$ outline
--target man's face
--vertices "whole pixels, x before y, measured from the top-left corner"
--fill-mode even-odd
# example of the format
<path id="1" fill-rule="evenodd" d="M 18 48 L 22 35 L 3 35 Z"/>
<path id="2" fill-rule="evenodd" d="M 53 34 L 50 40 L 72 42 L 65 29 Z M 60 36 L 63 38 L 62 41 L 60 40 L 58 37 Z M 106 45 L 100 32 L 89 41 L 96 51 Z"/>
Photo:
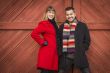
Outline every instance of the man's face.
<path id="1" fill-rule="evenodd" d="M 66 12 L 66 18 L 69 22 L 73 22 L 74 18 L 75 20 L 76 15 L 73 10 L 69 10 L 67 11 Z"/>

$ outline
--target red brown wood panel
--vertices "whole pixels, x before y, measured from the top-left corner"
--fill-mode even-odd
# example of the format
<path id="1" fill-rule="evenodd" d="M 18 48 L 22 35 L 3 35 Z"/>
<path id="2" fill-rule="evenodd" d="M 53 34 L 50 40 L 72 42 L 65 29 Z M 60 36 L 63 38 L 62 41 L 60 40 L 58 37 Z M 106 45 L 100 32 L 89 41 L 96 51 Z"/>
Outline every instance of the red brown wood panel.
<path id="1" fill-rule="evenodd" d="M 1 11 L 0 16 L 0 22 L 12 22 L 24 9 L 30 4 L 32 0 L 15 0 L 7 1 L 9 0 L 5 1 L 2 0 L 4 4 L 7 4 L 3 6 L 0 8 L 4 7 L 5 8 Z M 9 3 L 8 4 L 8 2 L 9 2 Z"/>
<path id="2" fill-rule="evenodd" d="M 1 9 L 2 7 L 6 8 L 2 11 L 1 10 L 0 17 L 1 15 L 0 20 L 0 27 L 1 25 L 0 29 L 16 29 L 14 28 L 23 29 L 32 29 L 36 26 L 36 22 L 37 23 L 43 19 L 44 14 L 45 10 L 49 5 L 53 6 L 56 10 L 57 18 L 58 22 L 63 22 L 65 20 L 64 9 L 65 7 L 70 6 L 72 5 L 71 0 L 52 0 L 46 1 L 48 0 L 42 0 L 42 2 L 39 0 L 18 0 L 20 1 L 13 0 L 13 1 L 9 3 L 9 1 L 5 4 L 9 4 L 10 5 L 2 6 L 1 5 Z M 6 22 L 8 22 L 12 25 L 7 27 L 8 23 Z M 33 25 L 30 25 L 30 21 L 31 22 L 32 22 L 31 24 L 34 22 L 34 24 Z M 17 23 L 18 24 L 13 24 L 13 22 Z M 23 28 L 26 26 L 28 28 Z M 1 2 L 4 3 L 4 2 L 5 1 Z M 24 22 L 22 23 L 20 22 Z M 29 23 L 27 23 L 28 21 Z M 25 25 L 24 23 L 25 22 Z"/>
<path id="3" fill-rule="evenodd" d="M 35 28 L 36 25 L 37 27 L 37 22 L 41 21 L 43 15 L 46 7 L 50 5 L 51 5 L 56 9 L 58 8 L 59 10 L 57 12 L 57 16 L 61 16 L 56 18 L 58 18 L 58 22 L 61 22 L 65 20 L 64 12 L 64 8 L 71 5 L 71 0 L 52 0 L 46 1 L 48 0 L 42 0 L 42 2 L 39 0 L 0 0 L 0 73 L 38 73 L 38 71 L 36 69 L 37 56 L 39 45 L 31 38 L 30 34 L 32 30 L 28 30 Z"/>
<path id="4" fill-rule="evenodd" d="M 110 44 L 109 46 L 110 40 L 110 20 L 109 22 L 110 17 L 109 12 L 110 14 L 110 4 L 109 6 L 110 1 L 108 0 L 64 0 L 42 0 L 42 3 L 41 0 L 0 0 L 0 73 L 38 73 L 38 72 L 35 65 L 37 61 L 37 55 L 39 46 L 30 36 L 30 34 L 33 28 L 35 28 L 35 27 L 40 20 L 42 20 L 42 17 L 44 13 L 45 9 L 48 5 L 51 5 L 56 9 L 57 13 L 58 22 L 62 22 L 65 20 L 64 9 L 64 8 L 68 6 L 72 6 L 75 7 L 78 19 L 86 23 L 87 23 L 88 26 L 90 30 L 91 40 L 92 40 L 90 48 L 87 53 L 87 56 L 89 60 L 90 66 L 92 73 L 108 73 L 110 72 L 109 67 L 110 69 L 110 62 L 109 64 L 110 56 L 110 52 L 109 54 L 110 48 Z M 74 71 L 74 73 L 80 73 L 80 71 L 79 70 L 75 68 Z"/>
<path id="5" fill-rule="evenodd" d="M 110 14 L 109 16 L 110 10 L 109 11 L 110 5 L 109 6 L 110 1 L 108 0 L 96 0 L 98 1 L 94 0 L 74 0 L 73 2 L 73 6 L 76 10 L 79 21 L 80 20 L 86 23 L 88 26 L 90 30 L 91 39 L 91 43 L 90 48 L 87 53 L 88 61 L 89 59 L 90 68 L 92 73 L 110 73 L 110 65 L 109 61 L 110 59 L 110 55 L 109 50 L 110 52 L 110 47 L 109 42 L 110 44 L 110 37 L 109 39 L 110 35 L 109 36 L 110 32 Z"/>
<path id="6" fill-rule="evenodd" d="M 17 31 L 16 30 L 14 31 L 12 30 L 11 32 L 11 30 L 7 32 L 7 30 L 3 31 L 5 30 L 0 31 L 5 33 L 6 31 L 6 35 L 3 35 L 1 40 L 0 40 L 3 45 L 1 43 L 0 48 L 1 46 L 0 51 L 0 72 L 3 73 L 26 73 L 30 72 L 31 73 L 30 71 L 32 70 L 36 71 L 32 73 L 35 73 L 37 71 L 35 67 L 35 64 L 36 62 L 38 49 L 35 49 L 39 47 L 39 45 L 34 42 L 30 36 L 30 30 L 28 31 L 29 30 L 25 31 L 21 30 Z M 4 40 L 5 39 L 7 40 Z"/>
<path id="7" fill-rule="evenodd" d="M 109 67 L 110 69 L 110 62 L 109 64 L 110 56 L 110 52 L 109 54 L 110 48 L 110 44 L 109 46 L 110 41 L 109 36 L 110 38 L 110 31 L 91 31 L 91 37 L 92 41 L 91 44 L 90 49 L 87 53 L 90 65 L 90 70 L 91 68 L 92 73 L 109 73 L 110 71 Z"/>
<path id="8" fill-rule="evenodd" d="M 29 6 L 13 21 L 20 21 L 20 22 L 24 21 L 28 21 L 33 22 L 31 21 L 37 22 L 43 19 L 42 17 L 44 16 L 45 10 L 49 5 L 53 6 L 56 10 L 57 14 L 56 12 L 57 16 L 61 16 L 59 17 L 57 17 L 59 21 L 59 22 L 64 21 L 64 17 L 65 19 L 64 14 L 64 6 L 68 6 L 72 4 L 71 3 L 70 1 L 72 0 L 52 0 L 46 1 L 48 0 L 42 0 L 42 2 L 39 0 L 33 0 Z"/>

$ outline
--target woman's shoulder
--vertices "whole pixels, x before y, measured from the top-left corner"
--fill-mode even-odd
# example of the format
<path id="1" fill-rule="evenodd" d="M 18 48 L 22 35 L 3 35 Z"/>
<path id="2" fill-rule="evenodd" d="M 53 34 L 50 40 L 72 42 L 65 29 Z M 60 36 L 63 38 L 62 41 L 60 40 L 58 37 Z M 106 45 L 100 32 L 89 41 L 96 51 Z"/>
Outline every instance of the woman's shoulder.
<path id="1" fill-rule="evenodd" d="M 38 25 L 38 26 L 43 27 L 47 27 L 48 23 L 48 20 L 43 20 L 39 22 Z"/>
<path id="2" fill-rule="evenodd" d="M 39 24 L 43 24 L 48 23 L 48 20 L 43 20 L 39 22 Z"/>

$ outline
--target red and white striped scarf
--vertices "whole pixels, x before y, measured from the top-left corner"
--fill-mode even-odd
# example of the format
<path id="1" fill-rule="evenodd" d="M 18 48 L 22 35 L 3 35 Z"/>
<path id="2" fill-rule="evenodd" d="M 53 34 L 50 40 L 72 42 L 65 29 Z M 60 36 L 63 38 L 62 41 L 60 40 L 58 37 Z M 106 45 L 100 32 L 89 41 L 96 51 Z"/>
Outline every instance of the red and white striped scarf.
<path id="1" fill-rule="evenodd" d="M 71 52 L 75 52 L 75 37 L 74 36 L 75 30 L 77 23 L 73 23 L 69 24 L 68 23 L 64 23 L 63 36 L 63 50 L 61 51 L 71 53 Z"/>

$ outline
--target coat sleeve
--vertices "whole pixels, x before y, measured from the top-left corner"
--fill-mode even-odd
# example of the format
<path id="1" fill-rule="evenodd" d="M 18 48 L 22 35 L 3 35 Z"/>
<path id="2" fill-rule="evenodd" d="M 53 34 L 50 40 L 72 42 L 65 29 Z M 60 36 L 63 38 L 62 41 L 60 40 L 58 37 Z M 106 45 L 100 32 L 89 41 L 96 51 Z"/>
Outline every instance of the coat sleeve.
<path id="1" fill-rule="evenodd" d="M 65 25 L 61 24 L 59 27 L 59 34 L 60 44 L 60 48 L 58 50 L 58 55 L 61 56 L 62 54 L 62 49 L 63 41 L 62 43 L 63 31 L 63 26 Z"/>
<path id="2" fill-rule="evenodd" d="M 85 29 L 84 33 L 86 33 L 84 35 L 83 46 L 85 49 L 86 50 L 88 50 L 90 45 L 90 40 L 91 42 L 90 38 L 89 29 L 88 30 L 86 23 L 85 25 L 84 23 L 85 27 L 84 29 Z"/>
<path id="3" fill-rule="evenodd" d="M 40 22 L 36 28 L 32 31 L 31 36 L 39 45 L 44 45 L 42 44 L 46 41 L 42 38 L 41 37 L 41 36 L 44 32 L 45 34 L 45 29 L 42 22 Z"/>

